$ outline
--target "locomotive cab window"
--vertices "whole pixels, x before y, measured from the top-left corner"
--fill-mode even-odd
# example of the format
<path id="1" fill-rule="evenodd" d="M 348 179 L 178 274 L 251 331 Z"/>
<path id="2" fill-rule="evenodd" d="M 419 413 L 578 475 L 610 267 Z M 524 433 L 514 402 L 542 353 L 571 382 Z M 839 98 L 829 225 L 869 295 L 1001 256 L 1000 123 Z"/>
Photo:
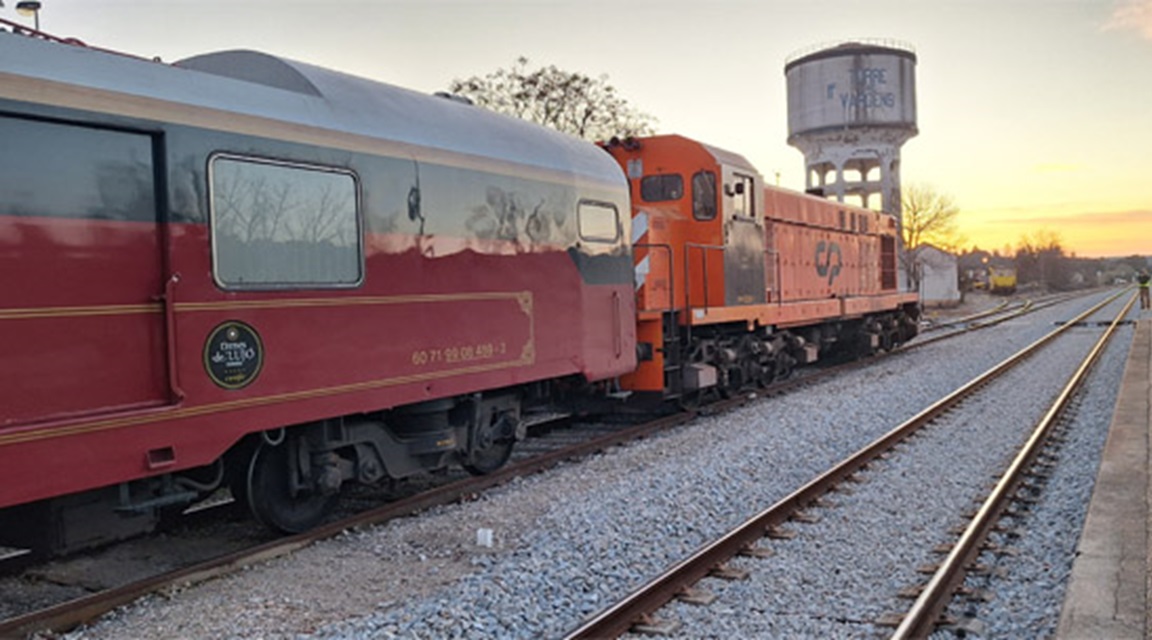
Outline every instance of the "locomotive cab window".
<path id="1" fill-rule="evenodd" d="M 616 207 L 610 204 L 584 201 L 578 205 L 578 214 L 579 234 L 581 239 L 596 242 L 614 243 L 619 239 L 620 229 L 618 214 Z"/>
<path id="2" fill-rule="evenodd" d="M 357 184 L 353 174 L 340 170 L 218 155 L 211 162 L 211 211 L 215 277 L 222 286 L 231 288 L 330 287 L 356 286 L 362 279 L 362 254 L 357 206 Z"/>
<path id="3" fill-rule="evenodd" d="M 695 219 L 703 221 L 715 219 L 717 211 L 716 198 L 716 173 L 709 171 L 700 171 L 693 175 L 692 183 L 693 215 Z"/>
<path id="4" fill-rule="evenodd" d="M 683 178 L 677 174 L 648 175 L 641 179 L 641 198 L 647 202 L 654 202 L 678 200 L 682 197 L 684 192 L 683 183 Z"/>

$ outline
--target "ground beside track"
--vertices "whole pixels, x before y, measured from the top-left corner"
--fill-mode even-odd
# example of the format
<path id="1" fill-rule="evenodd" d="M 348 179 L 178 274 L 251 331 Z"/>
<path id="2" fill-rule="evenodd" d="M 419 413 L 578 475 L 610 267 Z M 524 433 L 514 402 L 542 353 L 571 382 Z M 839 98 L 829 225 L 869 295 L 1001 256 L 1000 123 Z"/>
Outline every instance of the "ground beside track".
<path id="1" fill-rule="evenodd" d="M 152 637 L 162 634 L 180 637 L 292 636 L 313 633 L 326 637 L 440 637 L 555 637 L 617 592 L 686 553 L 710 534 L 694 515 L 742 502 L 733 490 L 749 488 L 785 491 L 837 459 L 842 449 L 854 450 L 879 430 L 1003 356 L 1004 351 L 1049 330 L 1061 313 L 1035 323 L 1018 321 L 996 341 L 977 338 L 955 347 L 937 346 L 926 356 L 879 364 L 828 383 L 822 393 L 778 398 L 729 418 L 717 418 L 487 493 L 474 502 L 431 510 L 426 514 L 323 542 L 296 555 L 190 589 L 148 599 L 71 636 L 77 638 Z M 879 390 L 893 384 L 909 384 L 896 403 L 878 403 Z M 493 547 L 476 545 L 478 529 L 493 530 Z M 813 441 L 821 442 L 821 450 L 800 456 Z M 954 364 L 939 373 L 942 359 Z"/>

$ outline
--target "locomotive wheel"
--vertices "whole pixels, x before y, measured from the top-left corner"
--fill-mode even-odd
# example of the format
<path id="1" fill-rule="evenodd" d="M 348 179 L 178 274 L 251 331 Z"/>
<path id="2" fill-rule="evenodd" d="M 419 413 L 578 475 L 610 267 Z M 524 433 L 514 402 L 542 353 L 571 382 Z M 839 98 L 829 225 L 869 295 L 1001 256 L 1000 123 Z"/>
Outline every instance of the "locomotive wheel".
<path id="1" fill-rule="evenodd" d="M 795 360 L 786 354 L 780 354 L 775 361 L 775 380 L 784 380 L 790 377 L 794 369 Z"/>
<path id="2" fill-rule="evenodd" d="M 247 475 L 247 481 L 244 493 L 253 514 L 260 523 L 272 529 L 287 533 L 299 533 L 316 526 L 336 505 L 338 494 L 326 495 L 310 491 L 292 493 L 290 481 L 290 463 L 292 447 L 287 442 L 277 447 L 263 443 L 256 450 L 251 459 Z"/>

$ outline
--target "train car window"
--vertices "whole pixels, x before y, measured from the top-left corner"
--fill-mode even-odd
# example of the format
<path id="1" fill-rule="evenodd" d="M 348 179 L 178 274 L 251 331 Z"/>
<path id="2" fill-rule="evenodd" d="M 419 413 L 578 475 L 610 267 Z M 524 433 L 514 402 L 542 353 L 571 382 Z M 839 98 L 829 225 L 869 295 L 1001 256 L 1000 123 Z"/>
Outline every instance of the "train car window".
<path id="1" fill-rule="evenodd" d="M 285 164 L 255 159 L 215 156 L 210 164 L 211 210 L 215 277 L 220 285 L 233 288 L 304 287 L 336 287 L 357 285 L 362 280 L 362 262 L 356 180 L 351 173 L 328 168 Z"/>
<path id="2" fill-rule="evenodd" d="M 38 216 L 155 223 L 157 218 L 152 163 L 152 140 L 146 135 L 6 117 L 0 118 L 0 215 Z"/>
<path id="3" fill-rule="evenodd" d="M 675 174 L 648 175 L 641 179 L 641 197 L 644 201 L 651 202 L 669 201 L 681 199 L 684 192 L 682 176 Z"/>
<path id="4" fill-rule="evenodd" d="M 611 204 L 585 201 L 578 204 L 578 214 L 579 234 L 582 239 L 597 242 L 616 242 L 621 234 L 617 208 Z"/>
<path id="5" fill-rule="evenodd" d="M 715 219 L 717 213 L 716 194 L 716 173 L 709 171 L 700 171 L 693 175 L 692 183 L 693 215 L 695 219 L 703 221 Z"/>

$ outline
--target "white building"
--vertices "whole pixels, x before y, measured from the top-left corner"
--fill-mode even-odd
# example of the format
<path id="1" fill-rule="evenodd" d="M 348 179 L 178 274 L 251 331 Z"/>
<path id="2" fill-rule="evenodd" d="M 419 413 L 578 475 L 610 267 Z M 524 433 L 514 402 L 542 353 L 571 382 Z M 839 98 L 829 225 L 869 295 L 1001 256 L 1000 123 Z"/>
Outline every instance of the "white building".
<path id="1" fill-rule="evenodd" d="M 919 278 L 919 292 L 922 304 L 926 307 L 935 306 L 950 306 L 960 304 L 961 294 L 959 287 L 958 257 L 934 246 L 925 244 L 915 249 L 915 263 Z"/>

